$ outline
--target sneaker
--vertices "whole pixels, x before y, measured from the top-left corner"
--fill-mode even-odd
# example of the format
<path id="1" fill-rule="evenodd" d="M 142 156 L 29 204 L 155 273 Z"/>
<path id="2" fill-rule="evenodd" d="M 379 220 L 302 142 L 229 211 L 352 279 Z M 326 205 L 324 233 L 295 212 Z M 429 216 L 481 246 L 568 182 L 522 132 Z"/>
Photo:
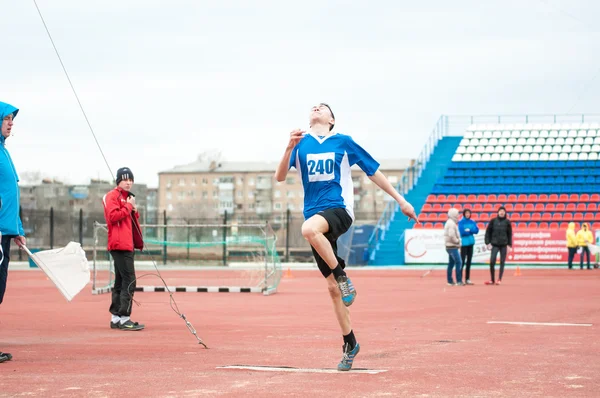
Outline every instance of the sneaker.
<path id="1" fill-rule="evenodd" d="M 488 285 L 494 285 L 495 283 L 493 280 L 491 281 L 486 281 L 485 284 Z"/>
<path id="2" fill-rule="evenodd" d="M 343 355 L 342 359 L 338 365 L 338 371 L 349 371 L 352 367 L 353 361 L 355 357 L 360 351 L 360 347 L 358 343 L 356 345 L 351 351 L 349 348 L 349 344 L 346 343 L 343 347 Z"/>
<path id="3" fill-rule="evenodd" d="M 447 285 L 450 286 L 454 286 L 457 285 L 453 282 L 448 282 Z"/>
<path id="4" fill-rule="evenodd" d="M 113 329 L 120 329 L 120 322 L 117 322 L 115 323 L 111 321 L 110 324 L 110 328 Z"/>
<path id="5" fill-rule="evenodd" d="M 463 286 L 466 285 L 462 282 L 457 282 L 456 285 L 459 286 Z"/>
<path id="6" fill-rule="evenodd" d="M 501 280 L 499 280 L 495 282 L 496 285 L 500 285 L 501 284 Z"/>
<path id="7" fill-rule="evenodd" d="M 0 363 L 7 361 L 13 360 L 12 359 L 12 355 L 8 353 L 6 353 L 0 352 Z"/>
<path id="8" fill-rule="evenodd" d="M 474 285 L 474 283 L 467 279 L 465 283 L 467 285 Z"/>
<path id="9" fill-rule="evenodd" d="M 345 306 L 348 307 L 354 302 L 357 293 L 350 279 L 346 276 L 341 276 L 337 278 L 337 283 L 342 295 L 342 300 Z"/>
<path id="10" fill-rule="evenodd" d="M 122 330 L 135 331 L 141 330 L 145 328 L 145 325 L 134 322 L 130 320 L 129 320 L 124 323 L 120 323 L 118 327 Z"/>

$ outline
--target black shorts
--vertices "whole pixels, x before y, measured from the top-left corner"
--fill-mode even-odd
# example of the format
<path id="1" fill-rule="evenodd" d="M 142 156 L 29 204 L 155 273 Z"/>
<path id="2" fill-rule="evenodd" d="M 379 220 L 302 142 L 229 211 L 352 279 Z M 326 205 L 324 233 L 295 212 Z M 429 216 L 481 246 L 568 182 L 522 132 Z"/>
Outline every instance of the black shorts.
<path id="1" fill-rule="evenodd" d="M 342 268 L 345 268 L 345 261 L 337 255 L 337 239 L 346 232 L 347 232 L 352 224 L 353 220 L 345 209 L 341 208 L 333 208 L 316 213 L 325 218 L 329 226 L 329 230 L 324 235 L 330 242 L 338 261 Z M 313 254 L 319 269 L 324 277 L 326 278 L 333 272 L 329 266 L 312 246 L 311 247 Z"/>

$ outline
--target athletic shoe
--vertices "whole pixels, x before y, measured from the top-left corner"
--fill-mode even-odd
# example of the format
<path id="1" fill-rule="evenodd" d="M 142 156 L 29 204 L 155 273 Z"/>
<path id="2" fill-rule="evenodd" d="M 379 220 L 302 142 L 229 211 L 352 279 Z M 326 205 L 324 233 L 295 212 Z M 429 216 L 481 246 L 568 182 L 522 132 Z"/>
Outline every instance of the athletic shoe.
<path id="1" fill-rule="evenodd" d="M 113 329 L 120 329 L 120 322 L 117 322 L 115 323 L 111 321 L 110 324 L 110 328 Z"/>
<path id="2" fill-rule="evenodd" d="M 491 281 L 486 281 L 485 284 L 488 285 L 494 285 L 495 283 L 493 280 Z"/>
<path id="3" fill-rule="evenodd" d="M 500 285 L 501 284 L 501 280 L 499 280 L 495 282 L 496 285 Z"/>
<path id="4" fill-rule="evenodd" d="M 450 286 L 455 286 L 456 284 L 452 282 L 448 282 L 447 285 Z"/>
<path id="5" fill-rule="evenodd" d="M 142 324 L 137 323 L 139 322 L 133 322 L 129 320 L 124 323 L 119 323 L 119 328 L 122 330 L 132 331 L 136 331 L 144 329 L 146 327 Z"/>
<path id="6" fill-rule="evenodd" d="M 13 360 L 12 359 L 12 355 L 8 353 L 6 353 L 0 352 L 0 363 L 7 361 Z"/>
<path id="7" fill-rule="evenodd" d="M 351 351 L 348 342 L 343 347 L 343 356 L 338 366 L 338 371 L 349 371 L 352 367 L 353 361 L 355 357 L 360 351 L 360 347 L 358 343 L 356 345 Z"/>
<path id="8" fill-rule="evenodd" d="M 463 286 L 466 285 L 462 282 L 457 282 L 456 285 L 459 286 Z"/>
<path id="9" fill-rule="evenodd" d="M 342 295 L 342 300 L 345 306 L 348 307 L 354 302 L 357 293 L 351 281 L 347 276 L 344 275 L 337 278 L 337 283 Z"/>
<path id="10" fill-rule="evenodd" d="M 473 283 L 469 280 L 467 279 L 465 283 L 467 285 L 474 285 L 474 283 Z"/>

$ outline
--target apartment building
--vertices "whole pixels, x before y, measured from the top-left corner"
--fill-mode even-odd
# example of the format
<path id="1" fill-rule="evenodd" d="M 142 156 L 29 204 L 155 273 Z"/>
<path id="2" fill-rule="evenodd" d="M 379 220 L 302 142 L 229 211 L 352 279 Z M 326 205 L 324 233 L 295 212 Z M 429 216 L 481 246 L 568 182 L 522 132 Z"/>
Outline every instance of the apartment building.
<path id="1" fill-rule="evenodd" d="M 285 182 L 276 182 L 273 177 L 278 162 L 207 161 L 200 159 L 195 162 L 159 172 L 158 209 L 161 214 L 165 209 L 169 217 L 178 218 L 203 219 L 220 216 L 227 212 L 228 217 L 240 222 L 255 219 L 270 219 L 277 223 L 284 219 L 287 211 L 298 214 L 302 213 L 304 196 L 299 175 L 292 169 Z M 357 220 L 367 218 L 371 219 L 381 213 L 389 197 L 376 187 L 358 166 L 352 166 L 352 175 L 354 186 L 355 211 Z M 412 165 L 412 161 L 408 159 L 381 160 L 380 169 L 394 185 L 399 181 L 404 171 Z"/>

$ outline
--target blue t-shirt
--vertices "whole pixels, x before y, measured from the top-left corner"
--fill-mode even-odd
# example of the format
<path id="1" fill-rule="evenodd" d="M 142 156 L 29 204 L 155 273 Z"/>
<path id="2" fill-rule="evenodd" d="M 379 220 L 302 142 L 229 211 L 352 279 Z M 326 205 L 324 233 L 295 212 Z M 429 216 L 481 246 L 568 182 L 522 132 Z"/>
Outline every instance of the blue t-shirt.
<path id="1" fill-rule="evenodd" d="M 335 133 L 324 137 L 320 137 L 313 133 L 308 133 L 294 148 L 290 160 L 289 168 L 295 167 L 300 174 L 304 192 L 304 216 L 306 220 L 320 211 L 335 208 L 345 208 L 349 215 L 354 219 L 353 207 L 354 203 L 354 190 L 350 167 L 356 164 L 370 177 L 379 169 L 379 163 L 349 136 Z"/>

